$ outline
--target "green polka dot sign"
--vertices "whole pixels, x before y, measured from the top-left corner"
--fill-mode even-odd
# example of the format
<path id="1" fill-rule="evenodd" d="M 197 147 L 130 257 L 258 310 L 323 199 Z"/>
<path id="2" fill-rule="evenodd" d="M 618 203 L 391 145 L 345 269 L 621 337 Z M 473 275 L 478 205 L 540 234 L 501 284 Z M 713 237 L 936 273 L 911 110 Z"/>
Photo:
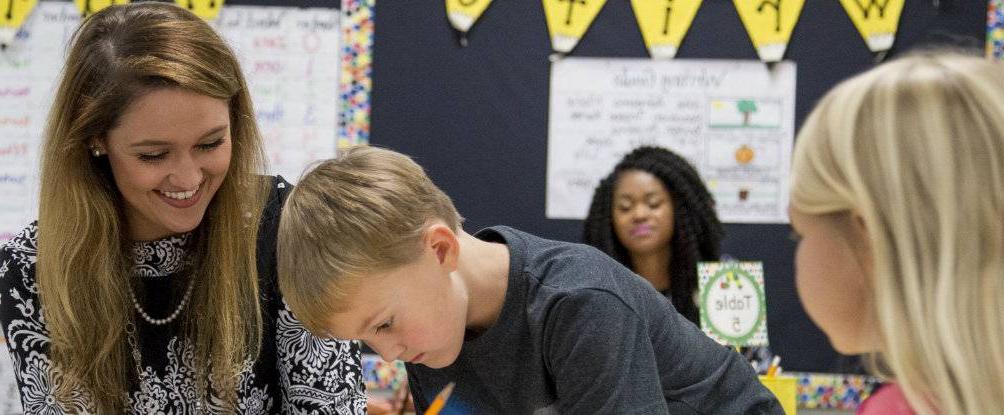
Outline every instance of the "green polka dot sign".
<path id="1" fill-rule="evenodd" d="M 710 337 L 721 343 L 736 346 L 764 346 L 768 344 L 766 325 L 766 308 L 762 262 L 703 262 L 698 264 L 700 321 L 702 330 Z"/>

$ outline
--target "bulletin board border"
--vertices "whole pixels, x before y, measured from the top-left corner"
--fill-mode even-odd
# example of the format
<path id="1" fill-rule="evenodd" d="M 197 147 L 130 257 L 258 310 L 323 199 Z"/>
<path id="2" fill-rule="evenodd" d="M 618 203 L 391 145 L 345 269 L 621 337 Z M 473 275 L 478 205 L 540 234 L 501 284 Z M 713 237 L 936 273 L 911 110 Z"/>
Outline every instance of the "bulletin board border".
<path id="1" fill-rule="evenodd" d="M 354 145 L 368 144 L 370 133 L 370 95 L 372 87 L 372 49 L 373 45 L 375 0 L 342 0 L 342 71 L 340 79 L 339 120 L 338 149 Z"/>

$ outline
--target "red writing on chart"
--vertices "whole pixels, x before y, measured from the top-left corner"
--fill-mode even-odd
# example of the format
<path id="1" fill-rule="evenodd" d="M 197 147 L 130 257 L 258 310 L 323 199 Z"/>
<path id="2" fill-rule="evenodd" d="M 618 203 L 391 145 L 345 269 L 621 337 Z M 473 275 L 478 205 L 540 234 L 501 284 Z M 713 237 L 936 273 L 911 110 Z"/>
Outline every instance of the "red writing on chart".
<path id="1" fill-rule="evenodd" d="M 255 37 L 253 41 L 254 48 L 262 50 L 287 50 L 287 44 L 285 36 L 279 35 L 275 36 L 263 36 Z"/>
<path id="2" fill-rule="evenodd" d="M 302 43 L 303 49 L 307 52 L 312 54 L 316 52 L 321 49 L 322 43 L 321 37 L 315 32 L 309 32 L 303 35 Z"/>
<path id="3" fill-rule="evenodd" d="M 26 115 L 21 117 L 6 117 L 0 116 L 0 126 L 19 126 L 23 127 L 28 125 L 30 121 L 30 117 Z"/>
<path id="4" fill-rule="evenodd" d="M 0 98 L 8 97 L 12 97 L 16 98 L 20 97 L 24 97 L 30 94 L 31 89 L 27 86 L 22 87 L 17 87 L 13 88 L 9 87 L 0 88 Z"/>
<path id="5" fill-rule="evenodd" d="M 282 72 L 283 68 L 282 63 L 278 60 L 259 60 L 254 62 L 253 66 L 255 74 L 277 74 Z"/>
<path id="6" fill-rule="evenodd" d="M 17 156 L 22 156 L 28 154 L 28 145 L 25 143 L 15 143 L 17 144 L 0 145 L 0 157 Z"/>

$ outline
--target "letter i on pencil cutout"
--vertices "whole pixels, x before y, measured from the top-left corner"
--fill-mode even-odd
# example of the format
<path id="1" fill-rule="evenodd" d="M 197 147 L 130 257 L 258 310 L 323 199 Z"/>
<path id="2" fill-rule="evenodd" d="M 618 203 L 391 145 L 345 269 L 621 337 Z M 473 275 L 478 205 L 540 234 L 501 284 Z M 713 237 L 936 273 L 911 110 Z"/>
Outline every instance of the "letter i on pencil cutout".
<path id="1" fill-rule="evenodd" d="M 454 382 L 450 382 L 437 394 L 435 398 L 427 409 L 424 413 L 424 415 L 438 415 L 439 413 L 444 407 L 452 392 L 454 388 Z"/>

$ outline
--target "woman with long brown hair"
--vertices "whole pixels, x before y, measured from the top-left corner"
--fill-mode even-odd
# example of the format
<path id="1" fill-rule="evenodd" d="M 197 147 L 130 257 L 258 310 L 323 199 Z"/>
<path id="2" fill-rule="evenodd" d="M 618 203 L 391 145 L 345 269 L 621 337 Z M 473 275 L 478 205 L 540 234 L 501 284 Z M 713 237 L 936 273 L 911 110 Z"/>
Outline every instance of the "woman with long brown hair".
<path id="1" fill-rule="evenodd" d="M 26 413 L 229 413 L 318 412 L 363 413 L 364 402 L 357 345 L 312 337 L 286 309 L 276 285 L 274 252 L 279 209 L 290 186 L 279 177 L 260 176 L 265 160 L 250 98 L 236 56 L 206 23 L 183 8 L 162 2 L 109 7 L 86 19 L 75 34 L 50 115 L 42 151 L 40 217 L 0 250 L 0 321 L 11 352 Z"/>

